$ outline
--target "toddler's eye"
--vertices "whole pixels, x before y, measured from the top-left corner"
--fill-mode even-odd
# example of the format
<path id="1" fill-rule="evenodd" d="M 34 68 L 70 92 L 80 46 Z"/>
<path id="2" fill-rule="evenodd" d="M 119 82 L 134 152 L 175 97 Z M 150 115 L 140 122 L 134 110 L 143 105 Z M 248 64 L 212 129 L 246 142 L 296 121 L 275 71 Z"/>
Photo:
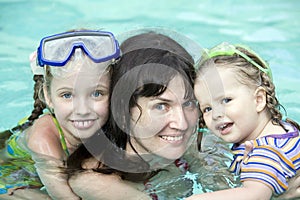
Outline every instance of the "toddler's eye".
<path id="1" fill-rule="evenodd" d="M 230 98 L 224 98 L 223 100 L 222 98 L 222 103 L 226 103 L 225 104 L 230 102 L 232 99 Z"/>
<path id="2" fill-rule="evenodd" d="M 202 113 L 205 113 L 211 111 L 213 109 L 210 107 L 206 107 L 202 109 Z"/>

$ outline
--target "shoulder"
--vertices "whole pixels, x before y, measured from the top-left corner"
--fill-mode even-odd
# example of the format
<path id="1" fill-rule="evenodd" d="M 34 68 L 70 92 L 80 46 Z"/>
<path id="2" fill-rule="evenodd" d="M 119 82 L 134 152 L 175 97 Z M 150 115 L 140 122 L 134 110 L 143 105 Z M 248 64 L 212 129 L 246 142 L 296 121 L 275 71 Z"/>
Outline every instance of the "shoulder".
<path id="1" fill-rule="evenodd" d="M 45 115 L 35 121 L 33 125 L 26 131 L 28 147 L 33 151 L 37 153 L 38 153 L 51 156 L 56 158 L 60 158 L 62 156 L 61 153 L 61 147 L 58 130 L 57 129 L 55 125 L 51 116 L 49 115 Z"/>

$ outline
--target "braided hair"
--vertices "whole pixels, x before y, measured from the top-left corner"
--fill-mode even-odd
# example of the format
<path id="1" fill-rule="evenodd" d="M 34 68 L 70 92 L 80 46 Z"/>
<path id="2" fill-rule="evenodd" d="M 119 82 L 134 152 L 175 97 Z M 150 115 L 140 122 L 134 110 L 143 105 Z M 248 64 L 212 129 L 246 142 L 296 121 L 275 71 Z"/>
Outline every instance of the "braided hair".
<path id="1" fill-rule="evenodd" d="M 40 95 L 43 85 L 44 80 L 43 75 L 34 75 L 33 78 L 34 82 L 35 80 L 34 88 L 34 92 L 33 96 L 34 102 L 34 107 L 31 113 L 31 114 L 28 119 L 31 124 L 32 124 L 35 119 L 39 118 L 39 116 L 43 114 L 43 110 L 47 107 L 46 106 L 45 102 L 40 99 Z"/>

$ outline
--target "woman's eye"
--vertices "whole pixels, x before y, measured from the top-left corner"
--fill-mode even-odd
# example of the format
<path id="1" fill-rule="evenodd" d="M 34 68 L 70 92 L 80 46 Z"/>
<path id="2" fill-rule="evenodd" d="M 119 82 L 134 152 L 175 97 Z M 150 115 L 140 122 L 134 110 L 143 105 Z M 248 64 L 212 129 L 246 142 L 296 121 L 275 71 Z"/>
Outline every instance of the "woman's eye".
<path id="1" fill-rule="evenodd" d="M 197 106 L 198 104 L 199 103 L 195 100 L 188 100 L 190 101 L 185 101 L 187 102 L 183 103 L 183 107 L 188 107 L 193 108 Z"/>
<path id="2" fill-rule="evenodd" d="M 93 92 L 92 95 L 93 97 L 97 97 L 102 96 L 102 94 L 100 90 L 97 90 Z"/>
<path id="3" fill-rule="evenodd" d="M 223 100 L 222 98 L 222 103 L 226 103 L 225 104 L 230 102 L 232 99 L 230 98 L 224 98 Z"/>
<path id="4" fill-rule="evenodd" d="M 154 106 L 155 108 L 156 109 L 162 111 L 167 110 L 167 105 L 164 103 L 159 103 Z"/>
<path id="5" fill-rule="evenodd" d="M 66 99 L 68 99 L 72 98 L 72 94 L 70 93 L 66 93 L 62 94 L 62 97 Z"/>

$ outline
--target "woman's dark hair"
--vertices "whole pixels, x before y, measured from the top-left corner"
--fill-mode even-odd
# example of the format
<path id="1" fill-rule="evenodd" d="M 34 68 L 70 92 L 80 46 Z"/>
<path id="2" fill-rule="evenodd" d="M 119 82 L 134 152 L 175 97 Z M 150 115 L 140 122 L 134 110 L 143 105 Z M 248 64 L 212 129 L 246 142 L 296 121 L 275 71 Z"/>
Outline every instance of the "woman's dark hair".
<path id="1" fill-rule="evenodd" d="M 81 160 L 93 156 L 100 160 L 99 168 L 94 170 L 103 173 L 116 173 L 126 180 L 137 181 L 148 179 L 157 173 L 150 170 L 148 164 L 139 156 L 136 150 L 136 156 L 128 156 L 126 153 L 126 145 L 129 143 L 134 151 L 135 150 L 130 142 L 130 121 L 131 117 L 130 112 L 131 108 L 135 107 L 139 108 L 141 115 L 142 111 L 137 102 L 140 97 L 155 97 L 163 94 L 167 87 L 169 82 L 178 74 L 182 77 L 185 87 L 185 98 L 194 98 L 193 88 L 195 76 L 192 57 L 177 43 L 173 40 L 163 35 L 154 33 L 145 33 L 130 38 L 123 43 L 121 47 L 123 54 L 119 62 L 113 68 L 112 73 L 111 84 L 110 113 L 108 121 L 102 130 L 100 130 L 87 142 L 71 155 L 68 161 L 69 168 L 75 168 L 80 169 Z"/>

